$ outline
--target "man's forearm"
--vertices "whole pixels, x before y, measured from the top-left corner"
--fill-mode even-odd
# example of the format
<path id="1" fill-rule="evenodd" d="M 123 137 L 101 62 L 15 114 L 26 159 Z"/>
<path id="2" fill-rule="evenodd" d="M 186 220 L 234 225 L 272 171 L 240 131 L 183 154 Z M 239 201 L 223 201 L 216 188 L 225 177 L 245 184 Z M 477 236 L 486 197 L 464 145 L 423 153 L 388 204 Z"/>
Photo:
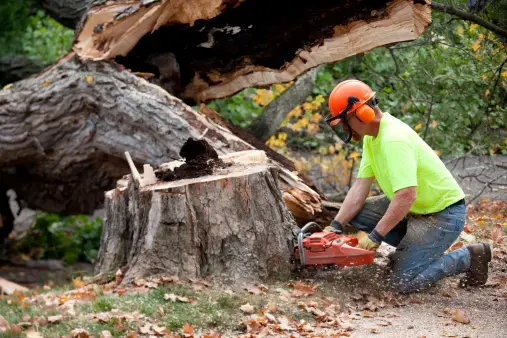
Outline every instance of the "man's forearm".
<path id="1" fill-rule="evenodd" d="M 405 216 L 409 213 L 411 207 L 415 200 L 415 192 L 415 188 L 411 187 L 406 189 L 414 189 L 413 191 L 407 191 L 395 194 L 386 212 L 377 225 L 375 229 L 380 235 L 384 236 L 388 234 L 398 223 L 402 221 Z"/>
<path id="2" fill-rule="evenodd" d="M 343 225 L 347 224 L 351 220 L 355 217 L 363 206 L 370 189 L 373 182 L 374 178 L 366 178 L 364 179 L 358 179 L 354 184 L 348 193 L 338 213 L 335 218 L 338 221 Z"/>

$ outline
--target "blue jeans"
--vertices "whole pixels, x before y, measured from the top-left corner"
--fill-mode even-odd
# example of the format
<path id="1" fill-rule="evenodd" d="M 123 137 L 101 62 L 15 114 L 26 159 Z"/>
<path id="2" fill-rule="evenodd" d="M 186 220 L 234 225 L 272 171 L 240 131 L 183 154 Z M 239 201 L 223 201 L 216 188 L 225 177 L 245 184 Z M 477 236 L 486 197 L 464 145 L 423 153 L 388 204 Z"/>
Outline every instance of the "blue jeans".
<path id="1" fill-rule="evenodd" d="M 393 271 L 390 282 L 392 288 L 397 292 L 406 293 L 422 290 L 434 284 L 443 277 L 450 276 L 465 272 L 470 269 L 470 255 L 468 249 L 463 248 L 443 254 L 458 237 L 464 227 L 466 215 L 466 208 L 464 204 L 458 204 L 447 208 L 437 213 L 428 215 L 410 215 L 389 232 L 385 237 L 385 242 L 397 248 L 393 256 Z M 354 228 L 370 233 L 385 213 L 390 202 L 385 196 L 378 196 L 367 199 L 362 209 L 350 223 Z"/>

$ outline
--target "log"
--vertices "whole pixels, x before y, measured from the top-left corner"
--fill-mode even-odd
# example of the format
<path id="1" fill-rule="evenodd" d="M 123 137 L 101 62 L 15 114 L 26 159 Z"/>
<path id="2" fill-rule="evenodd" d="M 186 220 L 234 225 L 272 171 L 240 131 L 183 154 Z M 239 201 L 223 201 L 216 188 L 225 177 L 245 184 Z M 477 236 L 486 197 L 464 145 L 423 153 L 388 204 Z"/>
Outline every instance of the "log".
<path id="1" fill-rule="evenodd" d="M 333 62 L 381 46 L 417 38 L 431 21 L 430 7 L 425 0 L 407 0 L 305 1 L 297 2 L 285 0 L 274 1 L 234 1 L 216 0 L 210 1 L 134 0 L 130 1 L 111 0 L 92 3 L 81 28 L 77 32 L 74 50 L 80 57 L 97 60 L 114 59 L 133 71 L 156 74 L 154 79 L 167 88 L 178 88 L 176 95 L 189 101 L 202 102 L 231 95 L 245 88 L 264 86 L 275 83 L 289 82 L 308 70 L 321 64 Z"/>
<path id="2" fill-rule="evenodd" d="M 124 275 L 123 283 L 130 283 L 139 277 L 158 275 L 176 275 L 182 278 L 212 277 L 227 283 L 249 283 L 287 275 L 290 271 L 290 256 L 297 227 L 291 214 L 283 201 L 278 185 L 278 167 L 263 163 L 261 152 L 248 152 L 231 153 L 220 158 L 226 165 L 213 171 L 210 175 L 167 182 L 158 181 L 154 184 L 136 185 L 131 174 L 118 182 L 116 189 L 106 192 L 106 218 L 95 272 L 100 275 L 106 275 L 120 268 Z M 182 166 L 182 161 L 163 164 L 158 170 Z"/>
<path id="3" fill-rule="evenodd" d="M 266 147 L 262 142 L 251 144 L 255 139 L 244 140 L 247 136 L 238 137 L 217 119 L 218 114 L 210 109 L 201 115 L 159 87 L 151 84 L 127 71 L 112 61 L 84 61 L 73 55 L 68 55 L 60 63 L 35 77 L 14 84 L 10 87 L 0 91 L 0 154 L 0 186 L 15 190 L 19 198 L 31 208 L 66 214 L 79 213 L 91 213 L 104 202 L 103 191 L 113 188 L 116 181 L 130 170 L 123 158 L 126 147 L 135 163 L 147 163 L 155 166 L 179 158 L 179 150 L 188 138 L 202 136 L 220 155 L 243 150 L 266 149 L 272 164 L 286 168 L 284 188 L 304 189 L 311 192 L 313 203 L 301 202 L 311 206 L 309 217 L 319 211 L 320 196 L 295 175 L 289 173 L 295 169 L 291 161 Z"/>

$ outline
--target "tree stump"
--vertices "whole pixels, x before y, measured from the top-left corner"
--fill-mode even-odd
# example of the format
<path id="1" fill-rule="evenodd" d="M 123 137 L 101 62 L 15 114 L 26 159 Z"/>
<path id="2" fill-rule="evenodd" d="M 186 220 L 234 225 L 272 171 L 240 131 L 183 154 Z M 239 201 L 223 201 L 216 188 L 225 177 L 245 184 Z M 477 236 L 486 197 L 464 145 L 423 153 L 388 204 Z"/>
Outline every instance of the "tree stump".
<path id="1" fill-rule="evenodd" d="M 278 184 L 278 169 L 266 163 L 242 162 L 240 152 L 227 155 L 225 161 L 230 161 L 225 168 L 213 168 L 213 174 L 200 177 L 165 182 L 157 180 L 155 184 L 141 186 L 129 175 L 120 180 L 116 189 L 105 193 L 106 217 L 96 269 L 96 273 L 109 274 L 121 268 L 127 283 L 138 277 L 158 275 L 177 275 L 181 278 L 216 277 L 225 282 L 249 283 L 288 273 L 290 269 L 290 257 L 296 226 L 294 219 L 284 203 Z M 176 161 L 159 167 L 174 169 Z"/>

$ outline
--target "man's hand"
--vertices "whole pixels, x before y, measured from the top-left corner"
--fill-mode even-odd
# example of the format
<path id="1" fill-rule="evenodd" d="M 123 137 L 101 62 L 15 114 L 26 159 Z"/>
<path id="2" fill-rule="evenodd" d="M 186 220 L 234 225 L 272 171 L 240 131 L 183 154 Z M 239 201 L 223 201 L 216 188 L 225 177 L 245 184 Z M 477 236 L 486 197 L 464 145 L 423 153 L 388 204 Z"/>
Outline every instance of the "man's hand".
<path id="1" fill-rule="evenodd" d="M 359 248 L 367 250 L 375 251 L 380 245 L 384 239 L 384 235 L 383 237 L 376 229 L 373 229 L 371 233 L 361 239 L 356 247 Z"/>
<path id="2" fill-rule="evenodd" d="M 331 229 L 330 228 L 330 232 L 333 232 L 339 235 L 341 235 L 343 232 L 342 225 L 340 222 L 335 219 L 333 219 L 330 225 Z"/>
<path id="3" fill-rule="evenodd" d="M 361 238 L 357 246 L 355 247 L 367 250 L 376 251 L 379 246 L 379 244 L 373 241 L 368 237 L 370 236 L 363 236 L 365 237 Z"/>

